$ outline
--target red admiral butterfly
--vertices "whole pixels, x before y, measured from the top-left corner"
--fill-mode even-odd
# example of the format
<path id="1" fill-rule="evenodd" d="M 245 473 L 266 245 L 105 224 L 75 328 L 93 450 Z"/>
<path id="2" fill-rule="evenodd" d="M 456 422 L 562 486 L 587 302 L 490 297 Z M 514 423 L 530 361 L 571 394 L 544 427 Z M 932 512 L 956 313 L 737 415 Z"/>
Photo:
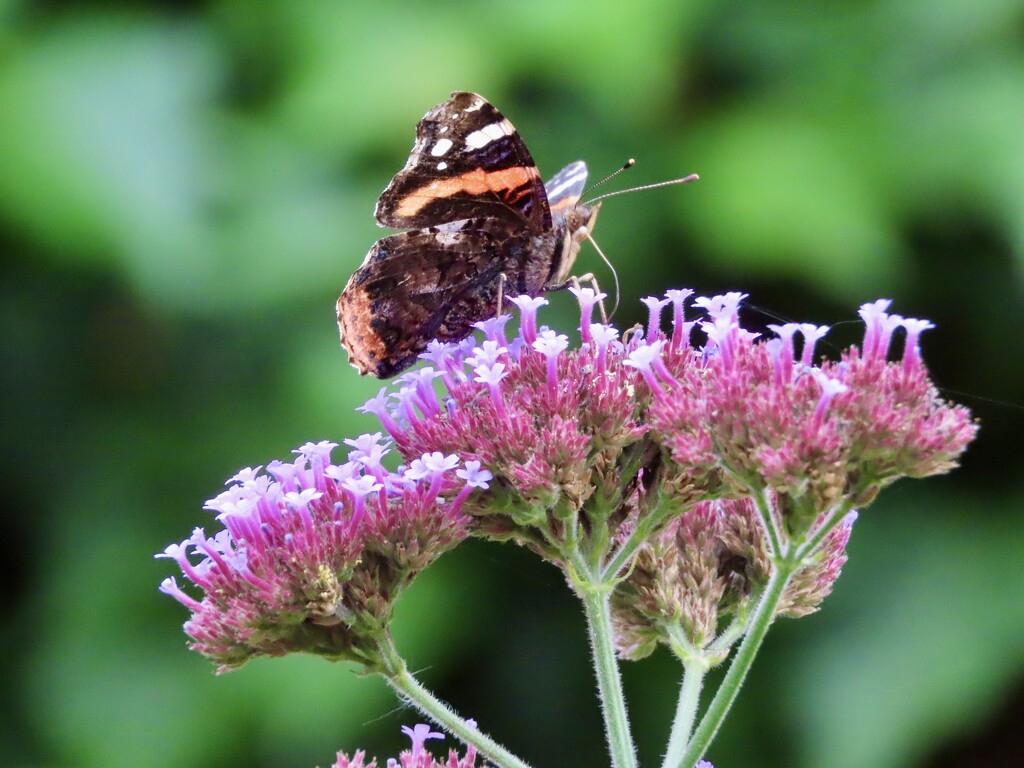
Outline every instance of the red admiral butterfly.
<path id="1" fill-rule="evenodd" d="M 586 232 L 592 229 L 600 204 L 587 207 L 579 203 L 588 174 L 585 162 L 573 162 L 544 185 L 528 150 L 512 124 L 484 98 L 474 93 L 454 92 L 449 99 L 431 109 L 417 125 L 415 143 L 405 167 L 392 180 L 377 202 L 375 217 L 381 226 L 410 230 L 376 241 L 336 302 L 341 341 L 357 371 L 386 379 L 412 365 L 431 339 L 457 341 L 471 334 L 473 324 L 496 313 L 501 275 L 507 279 L 507 293 L 536 295 L 564 286 Z"/>

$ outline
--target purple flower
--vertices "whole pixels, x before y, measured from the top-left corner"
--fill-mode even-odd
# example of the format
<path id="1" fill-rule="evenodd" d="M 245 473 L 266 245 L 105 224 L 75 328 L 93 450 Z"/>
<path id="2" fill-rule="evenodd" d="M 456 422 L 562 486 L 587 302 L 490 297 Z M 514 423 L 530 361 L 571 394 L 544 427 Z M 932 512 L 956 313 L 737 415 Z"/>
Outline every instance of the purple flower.
<path id="1" fill-rule="evenodd" d="M 597 303 L 607 298 L 607 294 L 596 292 L 593 288 L 588 288 L 572 286 L 568 290 L 576 296 L 580 305 L 581 315 L 581 322 L 579 327 L 583 341 L 588 344 L 591 340 L 590 331 L 593 308 Z"/>
<path id="2" fill-rule="evenodd" d="M 363 476 L 357 478 L 351 477 L 342 482 L 341 485 L 344 490 L 352 494 L 354 498 L 361 499 L 380 490 L 383 486 L 375 481 L 375 478 L 371 476 Z"/>
<path id="3" fill-rule="evenodd" d="M 710 345 L 716 349 L 725 367 L 731 370 L 733 363 L 733 352 L 734 342 L 738 340 L 738 334 L 739 326 L 734 316 L 722 313 L 716 316 L 714 320 L 701 323 L 701 328 L 707 336 Z"/>
<path id="4" fill-rule="evenodd" d="M 480 347 L 474 347 L 472 356 L 468 357 L 465 362 L 471 367 L 486 366 L 494 365 L 500 357 L 504 356 L 507 352 L 507 346 L 499 345 L 497 341 L 489 340 L 485 340 Z"/>
<path id="5" fill-rule="evenodd" d="M 904 351 L 903 362 L 904 371 L 909 375 L 916 373 L 921 364 L 919 344 L 919 336 L 923 331 L 935 328 L 932 323 L 926 320 L 907 318 L 901 322 L 907 333 Z"/>
<path id="6" fill-rule="evenodd" d="M 540 297 L 532 297 L 525 295 L 508 299 L 520 309 L 520 333 L 527 344 L 531 344 L 536 338 L 537 333 L 536 318 L 537 310 L 548 303 L 547 299 Z"/>
<path id="7" fill-rule="evenodd" d="M 864 339 L 862 343 L 862 353 L 865 358 L 870 358 L 879 354 L 882 328 L 883 321 L 888 317 L 886 313 L 893 301 L 887 299 L 879 299 L 874 302 L 862 304 L 858 312 L 866 326 Z M 881 356 L 885 357 L 885 350 L 881 350 Z"/>
<path id="8" fill-rule="evenodd" d="M 426 750 L 424 743 L 428 740 L 445 738 L 443 734 L 435 732 L 426 724 L 420 724 L 412 728 L 402 725 L 402 730 L 412 741 L 411 748 L 402 752 L 397 759 L 389 758 L 386 762 L 387 768 L 477 768 L 477 755 L 474 747 L 468 744 L 462 758 L 452 749 L 443 760 L 432 757 Z M 377 768 L 377 758 L 367 762 L 365 751 L 359 750 L 350 756 L 344 752 L 338 752 L 336 760 L 331 768 Z M 475 726 L 471 720 L 467 722 Z"/>
<path id="9" fill-rule="evenodd" d="M 508 375 L 504 363 L 496 363 L 490 366 L 486 365 L 479 365 L 474 368 L 474 381 L 487 385 L 498 416 L 503 421 L 506 417 L 506 410 L 503 395 L 499 383 Z"/>
<path id="10" fill-rule="evenodd" d="M 689 296 L 694 292 L 689 289 L 673 289 L 666 292 L 666 296 L 673 305 L 673 326 L 672 347 L 676 349 L 689 344 L 689 336 L 693 323 L 685 323 L 685 303 Z"/>
<path id="11" fill-rule="evenodd" d="M 615 642 L 622 656 L 639 659 L 660 644 L 724 652 L 723 622 L 749 615 L 776 569 L 792 565 L 780 587 L 776 615 L 799 616 L 815 611 L 840 575 L 856 513 L 897 477 L 938 474 L 953 467 L 978 430 L 967 409 L 940 401 L 920 357 L 919 337 L 932 323 L 888 313 L 888 300 L 862 305 L 865 343 L 815 367 L 815 348 L 829 328 L 808 323 L 770 326 L 778 337 L 762 341 L 739 322 L 740 292 L 694 299 L 693 305 L 707 312 L 705 347 L 695 349 L 685 311 L 688 289 L 646 298 L 648 326 L 622 335 L 613 326 L 591 322 L 594 307 L 605 295 L 577 286 L 582 344 L 573 349 L 567 336 L 536 323 L 544 298 L 513 297 L 521 317 L 518 337 L 506 338 L 507 315 L 475 324 L 485 339 L 430 344 L 423 356 L 433 364 L 405 374 L 362 406 L 378 416 L 385 431 L 347 439 L 348 462 L 332 464 L 333 442 L 305 443 L 292 461 L 240 470 L 207 505 L 221 527 L 210 537 L 201 528 L 156 556 L 174 561 L 184 580 L 164 579 L 159 588 L 192 613 L 184 627 L 193 647 L 227 671 L 256 656 L 308 652 L 383 669 L 380 639 L 387 636 L 396 598 L 426 566 L 470 534 L 522 543 L 568 572 L 581 562 L 622 584 L 611 593 Z M 474 768 L 475 751 L 440 763 L 427 752 L 425 742 L 444 737 L 424 724 L 403 728 L 412 746 L 387 765 L 409 768 Z M 902 325 L 907 335 L 902 362 L 887 362 L 892 333 Z M 392 473 L 382 463 L 393 445 L 408 466 Z M 351 758 L 339 753 L 336 768 L 367 768 L 361 751 Z M 673 304 L 672 335 L 661 330 L 661 313 Z M 794 337 L 803 336 L 802 355 L 796 363 Z M 799 565 L 781 559 L 798 553 Z"/>
<path id="12" fill-rule="evenodd" d="M 473 324 L 473 327 L 483 332 L 487 340 L 498 346 L 503 346 L 507 345 L 504 329 L 506 325 L 511 319 L 511 314 L 501 314 Z"/>
<path id="13" fill-rule="evenodd" d="M 830 329 L 828 326 L 816 326 L 811 323 L 804 323 L 799 325 L 800 331 L 804 339 L 804 345 L 801 360 L 801 364 L 807 366 L 813 365 L 813 356 L 816 344 Z"/>
<path id="14" fill-rule="evenodd" d="M 366 662 L 373 654 L 372 637 L 388 619 L 390 606 L 416 573 L 467 536 L 467 520 L 459 509 L 471 491 L 486 487 L 487 471 L 467 464 L 465 477 L 454 476 L 459 457 L 430 452 L 421 458 L 423 474 L 396 475 L 378 467 L 378 474 L 360 474 L 365 467 L 354 461 L 338 466 L 329 463 L 334 442 L 302 445 L 296 463 L 269 462 L 270 477 L 248 468 L 236 474 L 228 489 L 206 504 L 225 528 L 210 539 L 198 527 L 189 538 L 157 555 L 175 561 L 186 579 L 204 594 L 197 600 L 170 578 L 159 586 L 193 613 L 185 626 L 192 648 L 214 660 L 222 671 L 238 667 L 253 657 L 303 651 Z M 381 434 L 371 434 L 346 441 L 362 459 L 381 450 Z"/>
<path id="15" fill-rule="evenodd" d="M 671 302 L 669 299 L 663 299 L 656 297 L 646 297 L 640 301 L 648 308 L 649 317 L 646 340 L 650 343 L 656 340 L 660 331 L 660 314 L 662 309 Z"/>
<path id="16" fill-rule="evenodd" d="M 487 489 L 489 483 L 493 478 L 493 474 L 489 471 L 485 469 L 481 469 L 481 462 L 471 460 L 466 462 L 465 468 L 456 471 L 456 476 L 466 481 L 466 486 L 476 488 Z"/>
<path id="17" fill-rule="evenodd" d="M 792 338 L 797 329 L 805 335 L 805 359 L 813 353 L 813 341 L 824 333 L 824 327 L 787 325 L 774 327 L 781 339 L 761 344 L 739 333 L 730 301 L 697 302 L 719 312 L 717 322 L 704 324 L 722 354 L 698 368 L 679 355 L 667 356 L 666 363 L 677 384 L 668 397 L 655 397 L 649 417 L 657 440 L 667 447 L 684 472 L 693 478 L 726 479 L 741 493 L 753 494 L 766 487 L 795 498 L 786 508 L 828 509 L 840 498 L 861 506 L 898 475 L 921 476 L 950 469 L 977 431 L 967 410 L 938 401 L 923 366 L 908 377 L 903 366 L 884 361 L 893 316 L 885 314 L 886 302 L 862 307 L 869 330 L 866 338 L 874 352 L 851 350 L 837 362 L 825 362 L 820 369 L 792 364 Z M 790 525 L 797 529 L 812 524 L 812 517 Z"/>
<path id="18" fill-rule="evenodd" d="M 538 299 L 519 297 L 524 322 L 499 362 L 475 367 L 472 380 L 456 381 L 444 397 L 446 408 L 431 418 L 416 419 L 391 431 L 397 447 L 414 468 L 421 454 L 440 451 L 478 462 L 494 475 L 489 488 L 514 491 L 522 508 L 538 510 L 537 525 L 560 505 L 586 512 L 586 500 L 599 491 L 603 498 L 624 497 L 635 477 L 617 475 L 616 463 L 627 448 L 651 456 L 667 450 L 671 463 L 650 475 L 683 488 L 683 504 L 727 493 L 745 495 L 769 491 L 801 497 L 784 508 L 823 509 L 841 499 L 863 506 L 882 485 L 903 474 L 919 476 L 949 469 L 977 431 L 967 410 L 947 405 L 935 399 L 923 365 L 914 367 L 917 334 L 928 325 L 910 321 L 903 366 L 884 362 L 893 320 L 886 301 L 862 307 L 875 351 L 871 356 L 854 349 L 835 362 L 824 361 L 819 369 L 806 364 L 827 327 L 792 323 L 772 327 L 779 338 L 762 341 L 741 326 L 737 310 L 746 295 L 738 292 L 694 299 L 694 305 L 708 311 L 706 348 L 701 350 L 679 335 L 688 291 L 669 293 L 674 309 L 672 340 L 649 321 L 646 332 L 619 343 L 615 327 L 585 322 L 595 294 L 579 288 L 581 328 L 587 327 L 586 341 L 576 350 L 555 330 L 537 328 Z M 486 532 L 490 489 L 466 507 Z M 494 530 L 499 536 L 526 523 L 495 512 Z M 480 359 L 496 357 L 498 346 L 466 344 Z M 793 340 L 798 332 L 803 335 L 803 362 L 796 364 Z M 666 299 L 651 298 L 645 303 L 655 316 L 663 310 Z M 813 518 L 791 523 L 794 531 L 812 524 Z M 624 501 L 621 516 L 630 512 Z"/>
<path id="19" fill-rule="evenodd" d="M 790 382 L 792 378 L 792 369 L 795 358 L 793 338 L 800 328 L 798 323 L 787 323 L 783 325 L 770 324 L 766 327 L 778 335 L 781 344 L 778 348 L 778 353 L 773 355 L 778 383 L 781 384 Z"/>
<path id="20" fill-rule="evenodd" d="M 418 724 L 413 729 L 403 725 L 401 729 L 410 739 L 412 743 L 411 748 L 413 755 L 416 755 L 423 751 L 424 747 L 425 741 L 429 739 L 438 739 L 442 740 L 445 738 L 443 734 L 432 731 L 429 725 L 425 724 Z"/>
<path id="21" fill-rule="evenodd" d="M 665 396 L 659 384 L 656 373 L 662 373 L 669 382 L 672 378 L 662 362 L 662 350 L 666 342 L 662 339 L 651 343 L 640 346 L 630 351 L 622 365 L 637 369 L 641 374 L 654 394 L 661 397 Z"/>
<path id="22" fill-rule="evenodd" d="M 739 305 L 748 295 L 738 292 L 730 292 L 726 294 L 709 297 L 698 297 L 694 303 L 696 307 L 704 309 L 713 321 L 723 316 L 732 320 L 737 320 Z"/>
<path id="23" fill-rule="evenodd" d="M 541 332 L 540 337 L 532 343 L 533 348 L 539 352 L 549 357 L 556 356 L 569 347 L 568 337 L 563 334 L 558 334 L 552 330 L 545 330 Z"/>
<path id="24" fill-rule="evenodd" d="M 542 330 L 539 337 L 532 342 L 533 349 L 547 357 L 547 384 L 549 396 L 553 399 L 557 398 L 557 372 L 559 355 L 568 348 L 568 337 L 562 334 L 557 334 L 552 330 Z"/>
<path id="25" fill-rule="evenodd" d="M 374 414 L 388 433 L 393 434 L 398 430 L 398 426 L 393 418 L 388 405 L 389 396 L 387 392 L 387 387 L 382 387 L 377 394 L 356 410 L 366 413 Z"/>

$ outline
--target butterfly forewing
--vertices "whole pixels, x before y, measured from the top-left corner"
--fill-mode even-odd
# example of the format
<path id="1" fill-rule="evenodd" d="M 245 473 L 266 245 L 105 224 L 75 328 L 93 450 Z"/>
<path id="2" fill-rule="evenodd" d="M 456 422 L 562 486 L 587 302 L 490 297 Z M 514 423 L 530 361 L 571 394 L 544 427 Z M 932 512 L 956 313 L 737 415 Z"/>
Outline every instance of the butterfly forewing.
<path id="1" fill-rule="evenodd" d="M 496 108 L 477 94 L 457 91 L 446 101 L 431 109 L 417 125 L 415 143 L 406 166 L 399 172 L 381 195 L 374 214 L 381 225 L 402 229 L 421 228 L 456 220 L 480 216 L 505 220 L 541 232 L 551 228 L 551 219 L 543 183 L 530 154 L 515 128 Z"/>

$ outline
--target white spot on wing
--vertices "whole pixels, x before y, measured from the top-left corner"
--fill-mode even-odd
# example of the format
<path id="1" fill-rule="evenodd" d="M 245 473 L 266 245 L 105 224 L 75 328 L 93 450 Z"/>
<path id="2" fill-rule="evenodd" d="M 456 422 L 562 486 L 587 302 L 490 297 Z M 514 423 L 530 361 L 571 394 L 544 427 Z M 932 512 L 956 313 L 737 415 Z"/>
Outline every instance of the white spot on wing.
<path id="1" fill-rule="evenodd" d="M 434 236 L 437 243 L 446 246 L 450 246 L 458 243 L 461 239 L 457 233 L 448 231 L 437 231 Z"/>
<path id="2" fill-rule="evenodd" d="M 442 161 L 437 164 L 437 170 L 442 171 L 447 169 L 448 165 L 446 162 Z"/>
<path id="3" fill-rule="evenodd" d="M 469 224 L 471 220 L 465 219 L 438 225 L 434 228 L 438 231 L 442 231 L 453 232 L 462 230 Z"/>
<path id="4" fill-rule="evenodd" d="M 575 176 L 569 176 L 553 187 L 546 189 L 547 195 L 551 198 L 555 198 L 559 197 L 576 184 L 582 179 L 586 179 L 586 173 L 584 172 Z"/>
<path id="5" fill-rule="evenodd" d="M 430 150 L 431 154 L 436 157 L 444 155 L 451 147 L 454 143 L 449 139 L 443 138 L 438 140 Z"/>
<path id="6" fill-rule="evenodd" d="M 502 138 L 513 133 L 514 129 L 506 118 L 501 121 L 487 125 L 482 128 L 467 135 L 466 140 L 466 146 L 470 149 L 479 149 L 494 141 Z"/>

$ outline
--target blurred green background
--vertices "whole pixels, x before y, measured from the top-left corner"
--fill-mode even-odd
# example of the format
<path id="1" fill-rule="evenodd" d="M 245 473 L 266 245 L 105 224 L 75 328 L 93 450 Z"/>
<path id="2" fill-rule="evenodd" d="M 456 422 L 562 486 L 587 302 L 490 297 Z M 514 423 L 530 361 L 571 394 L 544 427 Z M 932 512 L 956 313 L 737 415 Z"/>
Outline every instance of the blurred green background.
<path id="1" fill-rule="evenodd" d="M 860 302 L 892 296 L 894 311 L 935 321 L 922 346 L 938 383 L 981 416 L 982 434 L 955 475 L 892 487 L 860 518 L 843 578 L 819 615 L 777 626 L 711 756 L 717 767 L 1024 766 L 1024 550 L 1020 437 L 1024 430 L 1024 4 L 1003 0 L 471 3 L 20 2 L 0 0 L 0 286 L 4 527 L 0 764 L 14 766 L 326 766 L 340 747 L 394 755 L 406 742 L 398 727 L 419 720 L 399 707 L 382 682 L 308 657 L 261 661 L 222 678 L 184 645 L 182 608 L 155 589 L 172 567 L 151 555 L 211 519 L 200 507 L 237 468 L 284 456 L 302 441 L 351 436 L 374 425 L 352 411 L 379 387 L 350 370 L 336 339 L 334 299 L 379 232 L 371 215 L 377 195 L 406 159 L 417 119 L 454 89 L 476 90 L 515 122 L 545 176 L 581 157 L 599 177 L 634 155 L 639 163 L 620 184 L 641 184 L 699 171 L 699 184 L 608 200 L 596 235 L 623 277 L 622 328 L 641 318 L 638 297 L 685 285 L 707 294 L 737 289 L 751 293 L 750 325 L 786 318 L 827 324 L 853 320 Z M 469 543 L 426 573 L 399 607 L 398 644 L 437 693 L 538 766 L 594 766 L 606 762 L 580 615 L 556 573 L 514 547 Z M 627 668 L 626 684 L 643 761 L 657 764 L 675 699 L 678 670 L 663 653 Z M 572 297 L 554 296 L 552 314 L 569 327 Z M 578 267 L 611 279 L 587 248 Z M 836 326 L 834 344 L 857 339 L 859 325 Z"/>

